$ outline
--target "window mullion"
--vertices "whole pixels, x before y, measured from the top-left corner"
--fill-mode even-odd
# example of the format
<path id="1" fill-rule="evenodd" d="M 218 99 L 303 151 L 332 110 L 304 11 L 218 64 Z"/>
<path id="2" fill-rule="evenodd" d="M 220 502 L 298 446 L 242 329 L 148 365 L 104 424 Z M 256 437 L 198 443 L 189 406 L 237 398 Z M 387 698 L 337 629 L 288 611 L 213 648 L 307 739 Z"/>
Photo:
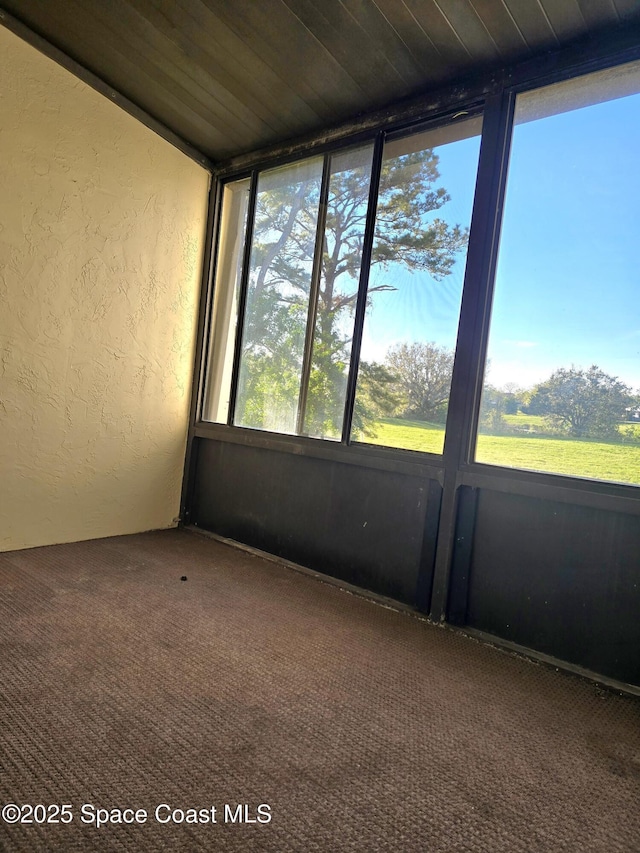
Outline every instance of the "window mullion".
<path id="1" fill-rule="evenodd" d="M 501 221 L 501 207 L 507 170 L 513 113 L 513 96 L 503 92 L 486 101 L 484 113 L 482 137 L 460 315 L 444 447 L 445 471 L 434 564 L 430 611 L 431 618 L 438 622 L 444 619 L 447 612 L 451 570 L 458 522 L 459 476 L 460 465 L 466 462 L 474 429 L 474 411 L 477 405 L 477 393 L 486 345 L 486 329 L 493 286 L 492 274 Z"/>
<path id="2" fill-rule="evenodd" d="M 331 155 L 326 155 L 324 159 L 322 180 L 321 185 L 317 226 L 307 320 L 306 324 L 305 339 L 298 405 L 296 434 L 303 434 L 309 381 L 311 372 L 313 351 L 313 346 L 322 268 L 322 253 L 324 240 L 331 167 Z"/>
<path id="3" fill-rule="evenodd" d="M 365 228 L 357 299 L 354 322 L 354 328 L 345 403 L 345 411 L 343 424 L 342 443 L 349 443 L 352 424 L 362 337 L 366 306 L 369 277 L 376 220 L 376 212 L 384 142 L 384 131 L 378 135 L 374 146 L 366 223 Z"/>
<path id="4" fill-rule="evenodd" d="M 238 382 L 243 332 L 244 327 L 252 243 L 254 227 L 258 177 L 258 171 L 253 171 L 251 177 L 251 183 L 247 214 L 247 218 L 240 287 L 237 325 L 236 332 L 232 379 L 227 423 L 233 426 L 234 420 L 238 386 Z"/>

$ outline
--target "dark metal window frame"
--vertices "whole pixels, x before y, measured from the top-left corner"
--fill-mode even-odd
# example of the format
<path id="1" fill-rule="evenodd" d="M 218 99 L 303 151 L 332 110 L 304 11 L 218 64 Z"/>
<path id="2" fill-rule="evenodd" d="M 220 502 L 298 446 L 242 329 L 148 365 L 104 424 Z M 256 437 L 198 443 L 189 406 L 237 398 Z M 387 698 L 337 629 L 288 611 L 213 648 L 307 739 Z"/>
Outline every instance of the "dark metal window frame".
<path id="1" fill-rule="evenodd" d="M 312 149 L 303 154 L 258 162 L 250 171 L 244 170 L 227 174 L 217 185 L 218 220 L 215 238 L 215 257 L 219 250 L 220 233 L 219 224 L 222 195 L 226 185 L 247 178 L 251 180 L 243 256 L 238 312 L 238 322 L 235 335 L 231 392 L 226 424 L 214 423 L 203 419 L 204 396 L 209 370 L 205 357 L 201 366 L 203 380 L 199 387 L 197 410 L 197 427 L 226 427 L 254 434 L 267 435 L 278 441 L 282 439 L 299 439 L 344 446 L 406 454 L 411 458 L 417 456 L 441 467 L 443 454 L 407 450 L 370 444 L 352 440 L 351 434 L 361 347 L 375 228 L 379 185 L 385 141 L 405 138 L 414 134 L 440 128 L 477 116 L 482 116 L 484 103 L 475 99 L 471 104 L 416 121 L 402 122 L 387 131 L 383 130 Z M 357 296 L 341 438 L 339 443 L 332 439 L 317 438 L 304 435 L 301 422 L 303 417 L 313 336 L 314 288 L 319 282 L 319 255 L 316 247 L 306 330 L 305 349 L 298 407 L 297 434 L 291 435 L 233 424 L 237 396 L 242 337 L 249 283 L 249 268 L 254 224 L 258 177 L 264 171 L 296 163 L 318 156 L 324 157 L 316 243 L 323 233 L 324 217 L 332 156 L 373 143 L 371 177 L 363 242 L 363 250 Z M 213 317 L 213 284 L 207 304 L 206 330 L 209 336 Z M 207 339 L 203 351 L 209 352 Z"/>
<path id="2" fill-rule="evenodd" d="M 371 169 L 371 187 L 379 173 L 379 160 L 383 134 L 379 132 L 363 139 L 317 149 L 303 156 L 297 156 L 278 161 L 268 160 L 256 166 L 250 173 L 231 174 L 220 185 L 220 194 L 227 184 L 250 177 L 251 181 L 241 279 L 237 326 L 235 335 L 231 392 L 226 426 L 277 436 L 290 435 L 233 424 L 236 407 L 242 342 L 249 283 L 250 259 L 255 218 L 258 179 L 261 172 L 293 164 L 319 156 L 323 156 L 323 163 L 309 301 L 305 331 L 305 338 L 296 422 L 296 438 L 309 438 L 313 441 L 330 441 L 304 435 L 303 428 L 308 390 L 321 270 L 321 244 L 324 232 L 331 174 L 332 159 L 334 155 L 363 147 L 367 144 L 373 144 L 373 155 Z M 365 284 L 364 301 L 366 296 L 365 257 L 370 258 L 372 238 L 368 243 L 369 218 L 372 206 L 375 214 L 376 195 L 370 189 L 357 302 L 343 422 L 342 443 L 348 443 L 345 437 L 350 431 L 352 412 L 350 408 L 350 388 L 353 381 L 355 391 L 354 354 L 357 340 L 357 352 L 358 358 L 362 329 L 358 330 L 358 311 L 364 279 Z M 201 392 L 198 404 L 198 420 L 202 423 L 212 423 L 202 419 L 204 397 Z M 215 239 L 217 256 L 219 249 L 220 235 L 219 228 Z M 211 324 L 213 308 L 212 301 L 209 307 L 208 328 Z M 203 372 L 208 373 L 208 365 L 204 364 Z"/>
<path id="3" fill-rule="evenodd" d="M 278 160 L 268 160 L 256 165 L 249 175 L 241 173 L 228 175 L 221 183 L 220 192 L 228 184 L 250 176 L 251 181 L 240 288 L 238 319 L 235 337 L 230 401 L 226 425 L 230 428 L 268 434 L 272 436 L 291 436 L 286 434 L 233 424 L 236 407 L 242 342 L 249 285 L 250 259 L 256 210 L 257 187 L 259 175 L 264 171 L 297 163 L 319 156 L 323 156 L 323 162 L 318 215 L 309 301 L 305 331 L 305 339 L 296 422 L 296 438 L 310 438 L 303 433 L 303 426 L 308 388 L 317 304 L 317 293 L 320 281 L 320 245 L 324 232 L 331 168 L 331 160 L 333 155 L 358 148 L 368 143 L 374 145 L 374 154 L 371 169 L 372 184 L 376 168 L 380 164 L 376 160 L 376 152 L 380 146 L 381 132 L 355 143 L 351 139 L 345 144 L 333 145 L 316 149 L 305 154 Z M 357 333 L 358 311 L 357 307 L 348 383 L 348 390 L 351 382 L 354 346 Z M 365 227 L 363 258 L 358 293 L 359 305 L 365 254 L 368 246 L 367 231 Z M 352 422 L 349 413 L 349 389 L 343 420 L 343 444 L 346 430 L 344 424 Z M 201 394 L 198 406 L 199 422 L 209 424 L 202 417 L 204 399 Z M 375 201 L 370 192 L 368 204 L 368 219 L 371 206 Z M 216 256 L 219 250 L 219 228 L 216 237 Z M 311 438 L 312 441 L 329 441 L 325 439 Z M 213 319 L 210 315 L 208 323 Z"/>
<path id="4" fill-rule="evenodd" d="M 468 88 L 465 94 L 453 88 L 449 92 L 450 108 L 446 108 L 446 94 L 436 102 L 438 107 L 418 117 L 413 106 L 410 117 L 363 131 L 355 129 L 337 139 L 323 140 L 261 155 L 249 155 L 250 165 L 234 163 L 217 171 L 211 196 L 206 284 L 202 296 L 189 448 L 195 439 L 212 439 L 381 469 L 428 476 L 439 481 L 444 489 L 438 541 L 446 530 L 451 547 L 438 547 L 432 613 L 442 612 L 446 598 L 452 543 L 450 533 L 454 522 L 459 488 L 465 486 L 474 489 L 485 487 L 516 494 L 544 497 L 640 515 L 639 486 L 474 462 L 473 455 L 487 347 L 496 260 L 516 95 L 640 59 L 640 47 L 636 44 L 585 59 L 579 52 L 567 51 L 561 59 L 551 56 L 529 62 Z M 217 246 L 222 189 L 228 181 L 243 179 L 260 170 L 298 161 L 316 155 L 329 155 L 376 140 L 380 153 L 384 137 L 397 137 L 444 124 L 460 113 L 474 111 L 483 113 L 482 139 L 470 233 L 443 455 L 352 442 L 349 435 L 359 352 L 353 349 L 349 376 L 348 413 L 341 442 L 296 435 L 286 435 L 201 420 L 206 366 L 206 347 L 211 319 L 214 257 Z M 362 269 L 368 277 L 368 264 L 363 257 Z M 362 318 L 353 339 L 362 334 Z M 188 485 L 183 506 L 188 511 Z M 359 292 L 367 292 L 362 280 Z"/>
<path id="5" fill-rule="evenodd" d="M 489 201 L 487 213 L 491 220 L 490 232 L 485 235 L 484 260 L 478 270 L 481 294 L 472 319 L 470 332 L 474 337 L 475 366 L 473 379 L 466 388 L 467 404 L 461 422 L 466 431 L 457 461 L 456 487 L 467 486 L 475 489 L 484 487 L 531 497 L 549 497 L 551 488 L 555 500 L 640 515 L 640 484 L 625 483 L 478 462 L 474 459 L 487 354 L 504 201 L 514 125 L 516 100 L 519 95 L 640 60 L 640 47 L 619 54 L 616 61 L 595 59 L 582 63 L 578 69 L 572 67 L 531 79 L 516 82 L 503 88 L 499 97 L 501 114 L 493 155 L 493 186 L 486 188 L 487 193 L 494 193 L 493 204 Z"/>

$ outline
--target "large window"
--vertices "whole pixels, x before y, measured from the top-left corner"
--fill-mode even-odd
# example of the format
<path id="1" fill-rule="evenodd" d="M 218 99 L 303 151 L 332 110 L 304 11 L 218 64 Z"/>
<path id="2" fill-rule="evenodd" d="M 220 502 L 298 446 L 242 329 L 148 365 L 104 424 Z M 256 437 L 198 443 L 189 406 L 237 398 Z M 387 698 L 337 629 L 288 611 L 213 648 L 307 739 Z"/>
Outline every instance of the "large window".
<path id="1" fill-rule="evenodd" d="M 636 63 L 520 95 L 517 100 L 478 436 L 475 459 L 481 462 L 606 480 L 640 483 L 640 268 L 637 261 L 640 226 L 640 65 Z"/>
<path id="2" fill-rule="evenodd" d="M 371 174 L 373 144 L 327 156 L 306 159 L 284 167 L 260 172 L 254 179 L 257 183 L 249 230 L 243 224 L 241 205 L 234 206 L 235 233 L 227 227 L 225 209 L 237 194 L 249 197 L 249 180 L 225 185 L 214 302 L 213 331 L 205 410 L 206 419 L 269 431 L 341 439 L 343 420 Z M 241 257 L 249 249 L 242 322 L 220 322 L 218 305 L 234 304 L 239 315 Z M 215 406 L 207 401 L 230 400 L 233 386 L 231 372 L 225 374 L 216 366 L 221 352 L 236 353 L 235 406 Z M 251 240 L 241 253 L 236 250 L 237 233 Z"/>
<path id="3" fill-rule="evenodd" d="M 353 438 L 369 443 L 442 454 L 464 275 L 468 237 L 478 160 L 482 118 L 477 117 L 440 128 L 392 140 L 385 145 L 382 164 L 352 434 Z"/>
<path id="4" fill-rule="evenodd" d="M 203 412 L 205 420 L 253 429 L 441 454 L 444 442 L 482 126 L 479 114 L 460 114 L 448 121 L 418 131 L 390 134 L 379 149 L 370 143 L 264 170 L 224 183 Z M 640 227 L 640 61 L 519 94 L 516 100 L 482 391 L 473 458 L 480 463 L 640 485 L 640 277 L 636 249 Z"/>
<path id="5" fill-rule="evenodd" d="M 336 440 L 345 436 L 345 423 L 352 422 L 351 439 L 372 443 L 441 454 L 479 149 L 481 119 L 464 117 L 439 128 L 387 140 L 375 178 L 375 226 L 369 229 L 374 144 L 257 172 L 253 177 L 227 183 L 224 188 L 204 411 L 205 419 L 250 428 Z M 348 390 L 357 373 L 355 397 Z M 363 270 L 363 256 L 370 260 Z"/>

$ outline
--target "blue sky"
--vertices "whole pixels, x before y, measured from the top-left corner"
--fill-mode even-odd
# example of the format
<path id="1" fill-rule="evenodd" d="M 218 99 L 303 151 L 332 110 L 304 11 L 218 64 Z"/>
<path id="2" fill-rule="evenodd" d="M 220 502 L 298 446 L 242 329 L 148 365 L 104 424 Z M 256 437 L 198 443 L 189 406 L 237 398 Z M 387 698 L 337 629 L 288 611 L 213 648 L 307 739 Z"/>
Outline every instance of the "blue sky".
<path id="1" fill-rule="evenodd" d="M 511 382 L 526 388 L 548 377 L 558 367 L 597 365 L 638 389 L 640 384 L 640 94 L 515 126 L 501 240 L 489 346 L 489 382 L 500 387 Z M 388 346 L 401 340 L 427 340 L 453 347 L 456 335 L 464 265 L 459 261 L 450 275 L 438 283 L 425 274 L 408 274 L 405 270 L 372 271 L 372 282 L 393 280 L 398 291 L 375 295 L 363 338 L 363 357 L 381 359 Z M 469 223 L 477 163 L 478 138 L 465 140 L 439 148 L 441 179 L 452 199 L 438 214 L 453 223 Z"/>
<path id="2" fill-rule="evenodd" d="M 547 377 L 556 367 L 597 365 L 636 388 L 640 388 L 640 130 L 640 94 L 516 126 L 514 135 L 496 281 L 489 351 L 489 381 L 498 386 L 510 381 L 526 386 Z"/>
<path id="3" fill-rule="evenodd" d="M 390 265 L 387 269 L 375 268 L 371 270 L 369 288 L 386 283 L 396 287 L 395 291 L 372 294 L 372 306 L 368 312 L 363 332 L 362 355 L 365 360 L 383 360 L 388 347 L 403 341 L 433 341 L 452 349 L 455 345 L 466 258 L 460 256 L 449 275 L 438 281 L 425 272 L 409 272 L 400 264 Z M 451 224 L 470 225 L 480 140 L 478 136 L 438 147 L 440 179 L 437 185 L 445 187 L 450 196 L 450 201 L 433 214 Z"/>

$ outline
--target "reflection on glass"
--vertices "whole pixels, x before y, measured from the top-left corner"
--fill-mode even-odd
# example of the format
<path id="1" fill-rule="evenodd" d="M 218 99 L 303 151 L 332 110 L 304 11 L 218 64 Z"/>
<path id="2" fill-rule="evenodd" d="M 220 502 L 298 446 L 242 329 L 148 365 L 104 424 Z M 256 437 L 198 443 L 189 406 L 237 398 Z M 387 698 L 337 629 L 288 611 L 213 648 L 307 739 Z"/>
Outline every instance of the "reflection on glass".
<path id="1" fill-rule="evenodd" d="M 249 178 L 227 184 L 223 190 L 222 214 L 214 291 L 214 297 L 210 338 L 210 348 L 203 418 L 207 420 L 226 424 L 228 415 L 238 311 L 238 304 L 250 184 Z"/>
<path id="2" fill-rule="evenodd" d="M 372 159 L 372 146 L 335 155 L 331 157 L 329 188 L 323 240 L 321 248 L 321 263 L 313 332 L 313 344 L 304 419 L 303 433 L 314 436 L 337 439 L 341 438 L 356 303 L 360 273 Z"/>
<path id="3" fill-rule="evenodd" d="M 321 157 L 264 172 L 259 176 L 250 259 L 249 280 L 241 348 L 241 356 L 234 424 L 287 433 L 296 433 L 299 394 L 302 370 L 323 161 Z"/>
<path id="4" fill-rule="evenodd" d="M 637 244 L 640 231 L 640 171 L 637 164 L 640 140 L 640 64 L 636 63 L 528 93 L 518 98 L 505 205 L 475 460 L 492 464 L 607 480 L 640 483 L 640 280 Z"/>
<path id="5" fill-rule="evenodd" d="M 365 321 L 354 411 L 352 437 L 358 441 L 437 454 L 442 453 L 466 256 L 466 252 L 479 152 L 481 119 L 476 117 L 386 143 L 384 150 Z"/>

